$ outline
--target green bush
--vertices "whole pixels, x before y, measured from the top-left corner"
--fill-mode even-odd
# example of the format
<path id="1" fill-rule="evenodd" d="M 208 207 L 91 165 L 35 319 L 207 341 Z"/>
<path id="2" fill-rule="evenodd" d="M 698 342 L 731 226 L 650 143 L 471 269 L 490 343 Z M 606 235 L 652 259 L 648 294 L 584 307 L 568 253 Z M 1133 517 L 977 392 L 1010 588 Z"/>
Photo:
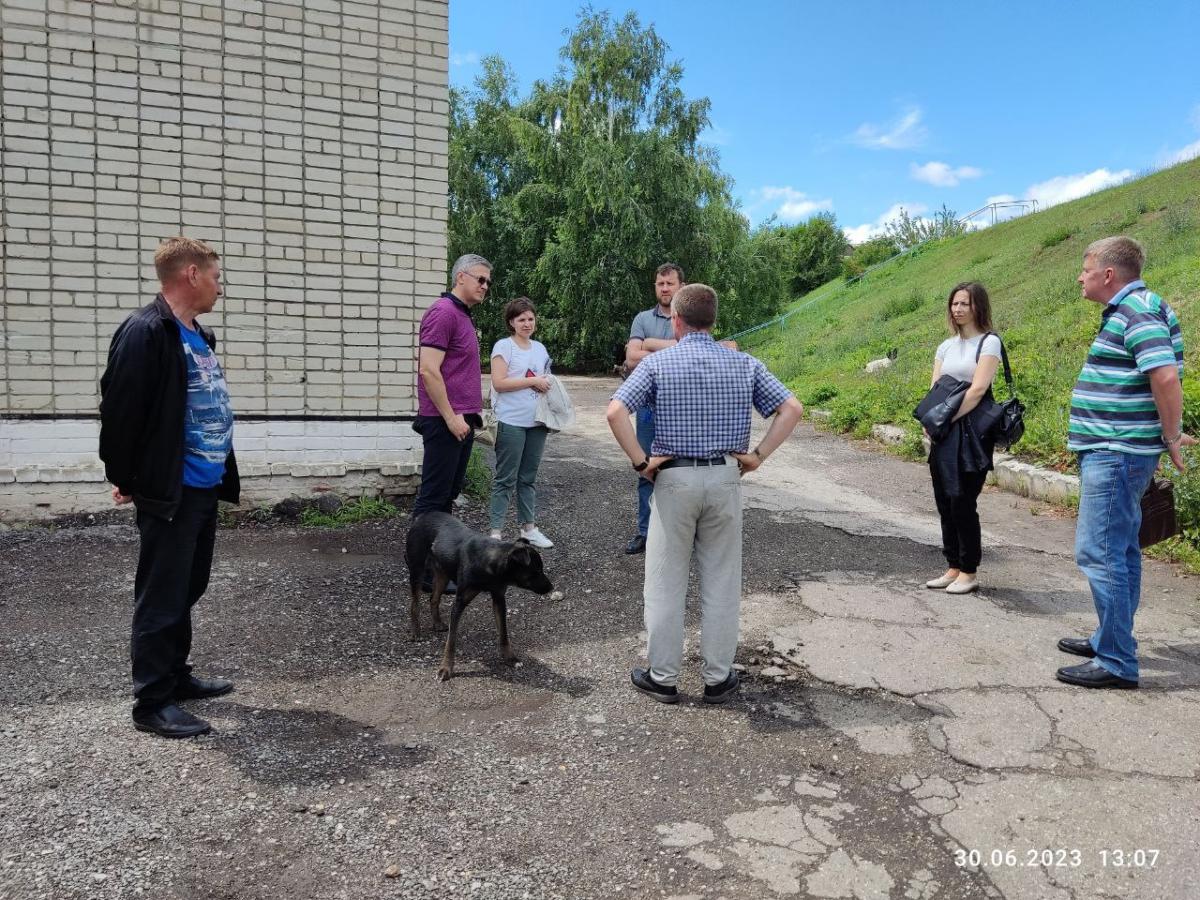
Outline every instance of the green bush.
<path id="1" fill-rule="evenodd" d="M 853 431 L 861 423 L 865 423 L 869 433 L 869 428 L 873 423 L 871 405 L 866 395 L 861 392 L 839 394 L 830 405 L 830 427 L 836 431 L 843 432 Z"/>
<path id="2" fill-rule="evenodd" d="M 1200 434 L 1200 381 L 1185 375 L 1182 383 L 1183 399 L 1183 421 L 1184 431 L 1192 435 Z"/>
<path id="3" fill-rule="evenodd" d="M 816 407 L 836 397 L 838 393 L 838 388 L 830 384 L 826 383 L 817 386 L 810 390 L 802 401 L 806 407 Z"/>
<path id="4" fill-rule="evenodd" d="M 1169 478 L 1173 482 L 1176 513 L 1184 536 L 1193 546 L 1200 546 L 1200 473 L 1197 469 L 1197 453 L 1189 448 L 1184 451 L 1185 459 L 1188 464 L 1188 471 L 1180 473 L 1168 466 Z"/>

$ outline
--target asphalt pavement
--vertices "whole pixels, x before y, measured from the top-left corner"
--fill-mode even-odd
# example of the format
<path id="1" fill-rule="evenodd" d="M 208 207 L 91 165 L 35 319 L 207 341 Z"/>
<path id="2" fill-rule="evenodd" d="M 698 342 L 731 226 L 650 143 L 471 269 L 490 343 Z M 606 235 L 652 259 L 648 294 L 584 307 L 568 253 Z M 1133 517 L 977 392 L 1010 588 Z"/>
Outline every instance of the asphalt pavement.
<path id="1" fill-rule="evenodd" d="M 696 898 L 1192 898 L 1200 896 L 1200 582 L 1160 563 L 1148 562 L 1138 626 L 1144 676 L 1139 691 L 1094 692 L 1057 683 L 1053 670 L 1074 660 L 1054 648 L 1059 636 L 1086 634 L 1095 618 L 1086 585 L 1071 559 L 1074 521 L 1057 509 L 988 489 L 981 500 L 986 546 L 979 593 L 956 597 L 922 587 L 943 568 L 927 470 L 806 426 L 745 483 L 745 588 L 738 665 L 745 669 L 742 696 L 723 708 L 702 704 L 693 614 L 678 707 L 662 706 L 630 689 L 627 672 L 642 659 L 641 559 L 620 552 L 634 527 L 634 478 L 602 420 L 614 379 L 567 379 L 581 413 L 576 428 L 550 439 L 540 481 L 540 527 L 557 545 L 543 555 L 561 601 L 510 592 L 510 632 L 521 666 L 500 661 L 490 611 L 478 603 L 464 616 L 454 680 L 436 683 L 440 635 L 409 641 L 402 518 L 336 530 L 256 523 L 220 530 L 212 588 L 196 610 L 197 670 L 236 679 L 234 694 L 188 707 L 213 721 L 212 735 L 174 743 L 133 731 L 129 718 L 127 651 L 136 533 L 125 514 L 0 533 L 0 898 L 98 898 Z M 484 509 L 471 503 L 462 517 L 482 528 Z"/>

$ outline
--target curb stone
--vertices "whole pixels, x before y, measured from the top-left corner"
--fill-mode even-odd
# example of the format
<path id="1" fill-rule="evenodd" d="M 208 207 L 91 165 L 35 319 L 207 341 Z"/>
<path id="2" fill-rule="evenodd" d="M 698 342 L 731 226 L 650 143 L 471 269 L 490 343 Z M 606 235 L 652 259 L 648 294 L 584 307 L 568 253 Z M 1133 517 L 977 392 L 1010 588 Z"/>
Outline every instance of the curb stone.
<path id="1" fill-rule="evenodd" d="M 994 470 L 988 474 L 988 483 L 996 485 L 1002 490 L 1032 499 L 1062 503 L 1078 497 L 1079 493 L 1079 476 L 1066 474 L 1020 461 L 1009 454 L 997 453 L 994 458 Z M 880 423 L 872 426 L 871 433 L 874 440 L 883 444 L 898 445 L 904 440 L 905 430 L 898 426 Z M 815 409 L 809 412 L 809 419 L 819 423 L 827 423 L 831 417 L 831 411 Z M 928 451 L 928 440 L 925 444 Z"/>

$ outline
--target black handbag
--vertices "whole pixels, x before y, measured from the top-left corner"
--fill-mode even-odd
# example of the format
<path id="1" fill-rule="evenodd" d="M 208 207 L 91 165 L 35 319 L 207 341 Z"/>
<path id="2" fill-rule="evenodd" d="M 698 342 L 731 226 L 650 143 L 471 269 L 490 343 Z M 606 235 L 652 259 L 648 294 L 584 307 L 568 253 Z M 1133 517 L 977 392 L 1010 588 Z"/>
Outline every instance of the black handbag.
<path id="1" fill-rule="evenodd" d="M 932 441 L 936 442 L 945 437 L 951 423 L 960 407 L 969 383 L 956 379 L 949 375 L 943 375 L 935 383 L 913 411 L 913 416 L 922 424 Z"/>
<path id="2" fill-rule="evenodd" d="M 975 419 L 977 429 L 980 435 L 991 439 L 996 444 L 1004 448 L 1008 448 L 1022 437 L 1025 431 L 1025 425 L 1023 420 L 1024 406 L 1016 396 L 1010 364 L 1002 340 L 996 335 L 1001 342 L 1001 357 L 1003 368 L 1003 373 L 1010 397 L 1002 403 L 991 401 L 990 406 L 978 412 Z M 977 362 L 986 336 L 985 334 L 977 350 Z"/>
<path id="3" fill-rule="evenodd" d="M 1146 548 L 1180 533 L 1174 502 L 1173 485 L 1168 479 L 1152 479 L 1141 499 L 1142 520 L 1139 535 L 1139 547 Z"/>

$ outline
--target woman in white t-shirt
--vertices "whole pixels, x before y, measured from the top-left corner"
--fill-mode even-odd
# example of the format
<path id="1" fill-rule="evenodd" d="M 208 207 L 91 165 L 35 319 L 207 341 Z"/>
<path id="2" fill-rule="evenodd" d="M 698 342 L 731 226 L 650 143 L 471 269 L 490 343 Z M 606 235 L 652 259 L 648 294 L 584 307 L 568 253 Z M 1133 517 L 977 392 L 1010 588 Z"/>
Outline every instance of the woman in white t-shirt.
<path id="1" fill-rule="evenodd" d="M 532 338 L 536 325 L 535 309 L 531 301 L 523 297 L 511 301 L 505 306 L 504 317 L 510 336 L 496 342 L 491 352 L 491 380 L 493 391 L 493 409 L 497 422 L 495 449 L 496 464 L 490 507 L 491 537 L 502 538 L 502 528 L 515 487 L 521 536 L 534 546 L 543 549 L 553 547 L 553 543 L 537 528 L 535 516 L 536 496 L 535 481 L 549 429 L 534 420 L 539 394 L 549 390 L 550 358 L 544 345 Z"/>
<path id="2" fill-rule="evenodd" d="M 978 282 L 962 282 L 950 291 L 947 303 L 947 319 L 954 336 L 941 343 L 936 352 L 931 384 L 946 374 L 969 384 L 949 432 L 944 438 L 932 444 L 929 460 L 935 499 L 941 522 L 943 551 L 949 567 L 943 575 L 925 583 L 928 588 L 943 589 L 952 594 L 964 594 L 978 589 L 977 571 L 982 554 L 980 525 L 976 505 L 991 464 L 993 441 L 976 433 L 970 415 L 990 393 L 1001 356 L 1001 340 L 992 331 L 990 303 L 986 289 Z"/>

